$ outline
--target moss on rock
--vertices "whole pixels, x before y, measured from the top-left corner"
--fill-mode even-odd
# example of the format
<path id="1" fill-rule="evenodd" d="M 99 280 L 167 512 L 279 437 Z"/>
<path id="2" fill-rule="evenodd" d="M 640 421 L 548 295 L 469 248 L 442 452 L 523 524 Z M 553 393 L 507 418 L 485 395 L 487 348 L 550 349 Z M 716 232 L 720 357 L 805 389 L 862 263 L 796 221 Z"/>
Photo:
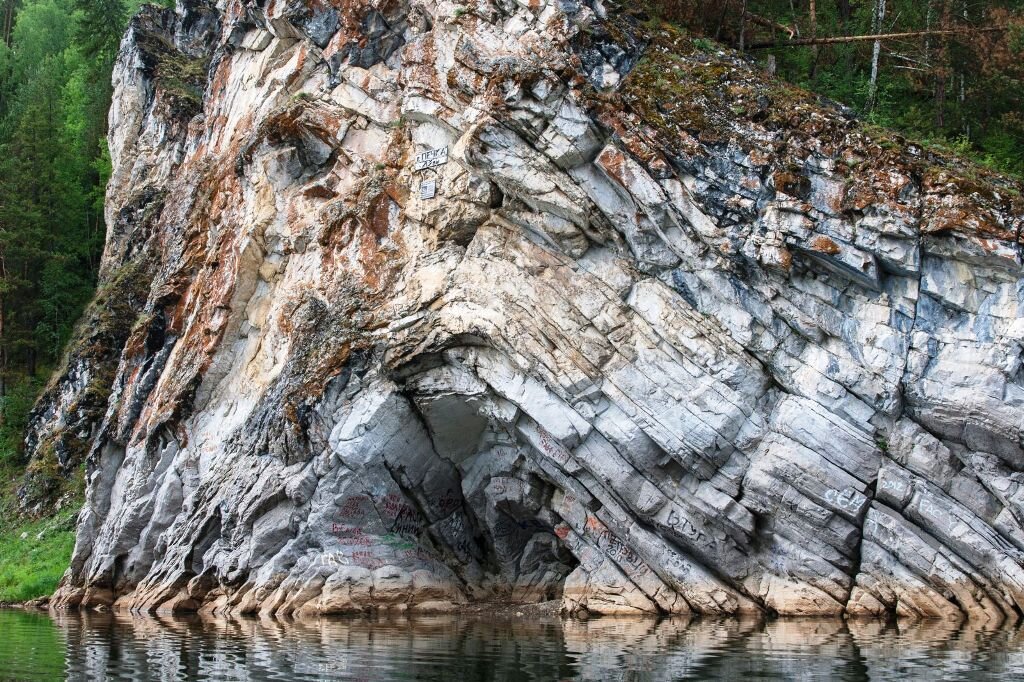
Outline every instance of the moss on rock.
<path id="1" fill-rule="evenodd" d="M 124 265 L 100 288 L 77 327 L 61 367 L 54 375 L 33 411 L 32 422 L 49 424 L 49 428 L 29 430 L 28 449 L 32 456 L 18 492 L 22 508 L 41 513 L 49 503 L 68 490 L 72 476 L 88 456 L 95 430 L 106 412 L 122 350 L 147 300 L 152 276 L 147 262 L 137 260 Z M 73 395 L 58 421 L 48 421 L 47 414 L 62 405 L 62 394 L 70 389 Z"/>
<path id="2" fill-rule="evenodd" d="M 182 52 L 163 36 L 153 32 L 139 31 L 137 40 L 145 67 L 167 99 L 173 113 L 189 118 L 201 112 L 209 65 L 209 59 L 192 57 Z"/>

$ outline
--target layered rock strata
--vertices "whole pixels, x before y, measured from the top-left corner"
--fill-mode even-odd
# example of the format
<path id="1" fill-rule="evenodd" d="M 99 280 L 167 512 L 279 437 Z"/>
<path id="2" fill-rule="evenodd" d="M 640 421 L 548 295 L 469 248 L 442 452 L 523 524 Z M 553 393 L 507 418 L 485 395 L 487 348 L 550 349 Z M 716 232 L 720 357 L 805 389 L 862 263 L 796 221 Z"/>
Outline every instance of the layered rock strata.
<path id="1" fill-rule="evenodd" d="M 569 612 L 851 615 L 1016 619 L 1024 605 L 1024 396 L 1020 186 L 865 128 L 844 110 L 772 81 L 733 53 L 705 53 L 669 26 L 601 0 L 481 0 L 467 4 L 412 0 L 182 0 L 175 11 L 146 8 L 133 22 L 116 64 L 104 292 L 129 312 L 72 350 L 68 369 L 37 409 L 30 442 L 66 467 L 88 449 L 88 494 L 72 564 L 54 600 L 55 605 L 298 615 L 388 609 L 438 612 L 472 601 L 561 601 Z M 80 399 L 103 382 L 102 409 L 83 413 Z"/>

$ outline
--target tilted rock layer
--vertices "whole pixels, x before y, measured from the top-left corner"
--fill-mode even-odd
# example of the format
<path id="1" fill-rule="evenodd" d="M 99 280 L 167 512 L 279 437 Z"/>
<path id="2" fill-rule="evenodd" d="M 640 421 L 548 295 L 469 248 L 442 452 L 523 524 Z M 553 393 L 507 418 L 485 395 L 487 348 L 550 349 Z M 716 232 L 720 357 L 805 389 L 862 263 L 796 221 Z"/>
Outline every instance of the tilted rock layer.
<path id="1" fill-rule="evenodd" d="M 1018 617 L 1024 604 L 1024 395 L 1020 187 L 864 128 L 842 110 L 770 80 L 734 54 L 704 54 L 668 26 L 600 0 L 481 0 L 467 4 L 413 0 L 186 0 L 175 11 L 147 8 L 132 24 L 116 65 L 104 287 L 91 323 L 35 415 L 30 443 L 66 468 L 88 450 L 88 494 L 71 567 L 54 600 L 60 606 L 306 614 L 385 609 L 446 610 L 471 601 L 563 601 L 566 610 L 599 613 L 745 613 L 961 616 L 996 621 Z M 433 150 L 435 167 L 418 170 L 417 155 Z"/>

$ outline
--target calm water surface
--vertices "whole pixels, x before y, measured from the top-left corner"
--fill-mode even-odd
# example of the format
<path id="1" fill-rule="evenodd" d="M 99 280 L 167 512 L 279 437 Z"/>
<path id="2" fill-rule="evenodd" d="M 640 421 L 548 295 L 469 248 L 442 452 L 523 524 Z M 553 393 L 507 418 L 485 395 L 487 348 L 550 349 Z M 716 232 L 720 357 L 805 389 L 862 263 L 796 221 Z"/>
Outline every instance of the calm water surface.
<path id="1" fill-rule="evenodd" d="M 848 624 L 841 621 L 783 621 L 594 619 L 586 622 L 531 618 L 424 617 L 408 620 L 330 620 L 282 623 L 270 620 L 205 620 L 197 618 L 137 618 L 104 614 L 42 614 L 0 609 L 0 679 L 21 680 L 427 680 L 451 681 L 518 680 L 996 680 L 1024 679 L 1024 630 L 1015 627 L 990 630 L 951 624 Z"/>

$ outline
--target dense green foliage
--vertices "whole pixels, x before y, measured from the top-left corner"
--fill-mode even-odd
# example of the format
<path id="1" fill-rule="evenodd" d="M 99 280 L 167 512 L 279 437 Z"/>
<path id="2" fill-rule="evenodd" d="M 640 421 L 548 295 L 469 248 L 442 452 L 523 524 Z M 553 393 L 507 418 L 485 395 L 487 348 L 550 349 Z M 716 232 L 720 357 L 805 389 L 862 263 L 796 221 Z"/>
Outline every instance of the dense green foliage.
<path id="1" fill-rule="evenodd" d="M 103 197 L 110 166 L 105 138 L 111 93 L 110 74 L 124 28 L 140 0 L 0 0 L 0 461 L 17 457 L 27 413 L 44 380 L 47 369 L 56 365 L 76 321 L 94 289 L 104 237 Z"/>
<path id="2" fill-rule="evenodd" d="M 24 427 L 27 422 L 30 411 L 37 397 L 42 390 L 48 373 L 42 370 L 37 370 L 36 376 L 32 377 L 24 376 L 17 380 L 8 383 L 6 394 L 3 399 L 3 419 L 0 425 L 0 465 L 13 459 L 15 454 L 19 452 L 24 434 Z"/>
<path id="3" fill-rule="evenodd" d="M 1024 175 L 1024 0 L 650 0 L 646 4 L 651 12 L 703 35 L 745 49 L 767 67 L 772 57 L 780 77 L 850 106 L 873 123 L 893 129 L 926 144 L 948 148 L 1005 173 Z M 799 45 L 800 40 L 917 32 L 917 35 L 878 40 L 877 77 L 871 87 L 876 40 Z"/>

